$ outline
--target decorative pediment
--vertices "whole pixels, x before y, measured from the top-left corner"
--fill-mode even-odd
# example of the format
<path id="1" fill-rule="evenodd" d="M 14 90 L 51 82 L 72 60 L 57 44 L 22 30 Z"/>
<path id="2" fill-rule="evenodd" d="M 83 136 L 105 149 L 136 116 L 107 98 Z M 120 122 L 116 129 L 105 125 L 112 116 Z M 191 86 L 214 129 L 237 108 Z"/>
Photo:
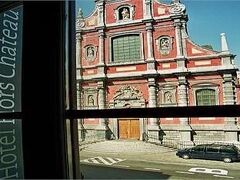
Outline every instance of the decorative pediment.
<path id="1" fill-rule="evenodd" d="M 141 99 L 142 97 L 142 95 L 140 91 L 130 86 L 125 86 L 123 87 L 118 90 L 113 98 L 115 100 L 132 100 Z"/>
<path id="2" fill-rule="evenodd" d="M 145 101 L 143 97 L 143 94 L 137 89 L 131 86 L 127 85 L 122 87 L 118 90 L 116 92 L 114 96 L 112 101 L 110 103 L 110 107 L 114 108 L 119 107 L 119 108 L 134 107 L 144 107 L 145 105 Z"/>

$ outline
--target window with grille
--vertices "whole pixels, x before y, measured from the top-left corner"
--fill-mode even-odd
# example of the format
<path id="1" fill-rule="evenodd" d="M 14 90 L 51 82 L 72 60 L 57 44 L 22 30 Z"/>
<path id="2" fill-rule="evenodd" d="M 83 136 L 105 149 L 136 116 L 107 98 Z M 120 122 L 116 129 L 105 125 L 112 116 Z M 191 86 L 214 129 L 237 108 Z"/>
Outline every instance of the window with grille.
<path id="1" fill-rule="evenodd" d="M 112 48 L 113 54 L 112 59 L 113 57 L 113 62 L 127 62 L 136 61 L 140 60 L 140 36 L 138 35 L 129 35 L 125 36 L 122 36 L 114 38 L 113 38 L 112 42 L 113 50 Z"/>
<path id="2" fill-rule="evenodd" d="M 200 89 L 202 90 L 197 90 L 196 93 L 196 101 L 197 99 L 196 103 L 198 106 L 202 106 L 206 105 L 204 106 L 211 105 L 216 105 L 216 95 L 215 90 L 209 89 Z"/>

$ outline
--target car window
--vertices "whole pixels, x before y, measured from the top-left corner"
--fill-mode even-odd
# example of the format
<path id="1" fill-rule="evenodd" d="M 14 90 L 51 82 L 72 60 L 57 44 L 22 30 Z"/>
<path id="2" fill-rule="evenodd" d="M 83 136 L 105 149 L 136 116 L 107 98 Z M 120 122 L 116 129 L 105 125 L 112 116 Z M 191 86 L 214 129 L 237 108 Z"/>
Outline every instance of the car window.
<path id="1" fill-rule="evenodd" d="M 221 152 L 226 153 L 235 153 L 236 151 L 231 147 L 222 147 L 221 150 Z"/>
<path id="2" fill-rule="evenodd" d="M 192 150 L 192 151 L 197 152 L 204 151 L 204 146 L 195 146 L 197 147 L 193 147 Z"/>
<path id="3" fill-rule="evenodd" d="M 219 152 L 219 147 L 207 147 L 206 150 L 206 152 L 215 153 L 215 152 Z"/>

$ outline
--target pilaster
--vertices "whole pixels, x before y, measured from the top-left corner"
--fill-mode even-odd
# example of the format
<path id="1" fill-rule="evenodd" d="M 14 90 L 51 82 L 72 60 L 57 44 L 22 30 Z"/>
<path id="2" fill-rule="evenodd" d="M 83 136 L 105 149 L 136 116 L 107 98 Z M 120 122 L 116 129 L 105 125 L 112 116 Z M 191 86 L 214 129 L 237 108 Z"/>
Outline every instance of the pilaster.
<path id="1" fill-rule="evenodd" d="M 188 97 L 187 92 L 188 94 L 187 90 L 188 92 L 188 84 L 185 76 L 179 76 L 178 79 L 178 106 L 188 106 Z"/>
<path id="2" fill-rule="evenodd" d="M 147 38 L 147 46 L 148 58 L 146 59 L 153 59 L 153 39 L 152 34 L 153 28 L 152 23 L 146 23 Z"/>
<path id="3" fill-rule="evenodd" d="M 183 56 L 186 57 L 187 57 L 187 53 L 186 40 L 188 37 L 186 24 L 187 22 L 187 20 L 183 19 L 182 21 L 181 19 L 182 26 L 181 27 L 182 45 Z"/>
<path id="4" fill-rule="evenodd" d="M 188 106 L 188 84 L 187 80 L 185 76 L 179 76 L 178 79 L 178 106 Z M 191 138 L 191 132 L 192 130 L 190 126 L 189 125 L 189 118 L 185 117 L 179 117 L 180 121 L 179 129 L 180 135 L 180 143 L 186 143 L 186 142 L 190 145 L 192 145 Z"/>
<path id="5" fill-rule="evenodd" d="M 232 74 L 224 74 L 223 77 L 223 101 L 224 105 L 231 105 L 235 104 L 235 87 L 233 78 Z M 235 141 L 238 139 L 237 134 L 238 128 L 236 123 L 236 117 L 225 117 L 224 121 L 224 125 L 225 139 L 227 141 Z"/>
<path id="6" fill-rule="evenodd" d="M 77 33 L 76 34 L 76 68 L 80 68 L 81 66 L 81 56 L 82 58 L 81 51 L 82 48 L 81 45 L 82 36 L 80 32 L 79 32 Z"/>
<path id="7" fill-rule="evenodd" d="M 76 75 L 78 80 L 81 79 L 82 79 L 82 56 L 81 51 L 82 47 L 81 45 L 82 37 L 81 32 L 77 32 L 79 33 L 76 33 Z"/>
<path id="8" fill-rule="evenodd" d="M 98 105 L 99 109 L 105 109 L 106 101 L 106 97 L 105 82 L 103 81 L 99 81 L 98 84 Z M 99 124 L 97 128 L 95 129 L 102 131 L 106 131 L 106 119 L 104 118 L 99 118 Z M 105 137 L 105 134 L 104 135 Z"/>
<path id="9" fill-rule="evenodd" d="M 97 0 L 96 3 L 97 8 L 98 12 L 98 25 L 99 27 L 103 27 L 105 25 L 104 20 L 104 16 L 105 16 L 104 12 L 104 8 L 105 2 L 104 0 Z"/>
<path id="10" fill-rule="evenodd" d="M 235 104 L 235 89 L 234 82 L 232 74 L 224 74 L 223 77 L 223 91 L 224 105 L 231 105 Z"/>
<path id="11" fill-rule="evenodd" d="M 157 73 L 156 68 L 156 62 L 153 56 L 153 37 L 152 30 L 153 32 L 153 27 L 151 22 L 147 22 L 149 23 L 146 23 L 147 39 L 147 61 L 146 59 L 147 65 L 147 70 L 149 74 L 155 74 Z"/>
<path id="12" fill-rule="evenodd" d="M 180 20 L 181 19 L 174 19 L 175 33 L 176 41 L 177 57 L 178 58 L 183 58 L 184 56 L 183 51 L 182 38 L 182 34 L 181 30 L 182 24 Z"/>
<path id="13" fill-rule="evenodd" d="M 98 76 L 104 78 L 106 76 L 105 73 L 105 66 L 104 51 L 105 48 L 104 45 L 105 34 L 104 29 L 100 29 L 98 30 L 99 38 L 99 61 L 97 66 L 98 68 Z"/>
<path id="14" fill-rule="evenodd" d="M 151 6 L 152 8 L 152 4 L 151 0 L 144 0 L 144 6 L 143 4 L 144 10 L 143 9 L 144 14 L 144 18 L 145 20 L 152 19 L 152 11 Z"/>
<path id="15" fill-rule="evenodd" d="M 157 107 L 157 90 L 156 86 L 157 87 L 156 83 L 155 78 L 149 78 L 148 81 L 148 85 L 149 99 L 149 103 L 148 107 L 150 108 Z M 148 131 L 155 131 L 151 133 L 156 135 L 156 137 L 160 137 L 158 136 L 159 132 L 159 122 L 158 118 L 149 118 Z"/>

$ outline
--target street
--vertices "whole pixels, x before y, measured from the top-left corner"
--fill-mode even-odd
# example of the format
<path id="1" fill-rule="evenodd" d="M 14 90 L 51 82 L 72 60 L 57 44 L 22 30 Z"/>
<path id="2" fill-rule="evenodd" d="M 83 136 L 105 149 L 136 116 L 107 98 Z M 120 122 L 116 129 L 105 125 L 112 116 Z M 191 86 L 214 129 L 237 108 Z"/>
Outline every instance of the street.
<path id="1" fill-rule="evenodd" d="M 203 160 L 195 159 L 183 159 L 176 156 L 176 150 L 146 143 L 139 141 L 134 142 L 128 141 L 106 141 L 88 145 L 80 151 L 80 169 L 85 179 L 182 179 L 230 179 L 240 179 L 240 175 L 239 171 L 240 167 L 240 162 L 226 163 L 222 161 Z"/>
<path id="2" fill-rule="evenodd" d="M 84 162 L 81 163 L 81 171 L 85 179 L 220 179 L 218 178 L 227 179 L 240 179 L 240 175 L 239 170 L 235 169 L 228 168 L 224 168 L 220 166 L 217 166 L 217 161 L 215 167 L 211 167 L 204 165 L 195 165 L 174 163 L 162 162 L 157 163 L 153 162 L 136 161 L 132 161 L 126 160 L 119 162 L 107 165 L 100 160 L 97 164 L 97 158 L 91 162 L 89 161 L 88 163 Z M 103 160 L 104 158 L 107 163 L 106 158 L 101 157 Z"/>

